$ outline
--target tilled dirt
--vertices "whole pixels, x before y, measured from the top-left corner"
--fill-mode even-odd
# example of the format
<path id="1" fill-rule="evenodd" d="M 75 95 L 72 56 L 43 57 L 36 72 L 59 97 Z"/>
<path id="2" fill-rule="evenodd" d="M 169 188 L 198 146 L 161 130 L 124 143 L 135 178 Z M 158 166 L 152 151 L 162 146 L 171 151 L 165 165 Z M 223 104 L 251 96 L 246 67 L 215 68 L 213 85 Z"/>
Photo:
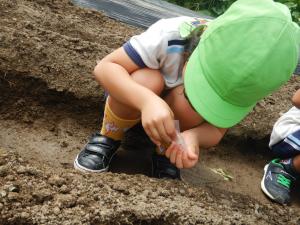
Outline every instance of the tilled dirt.
<path id="1" fill-rule="evenodd" d="M 262 205 L 245 196 L 215 191 L 206 191 L 199 188 L 194 188 L 181 182 L 173 182 L 153 179 L 140 175 L 131 176 L 122 174 L 107 173 L 98 175 L 82 174 L 70 169 L 64 169 L 60 172 L 53 173 L 51 167 L 42 166 L 36 167 L 24 162 L 22 158 L 8 152 L 1 151 L 1 164 L 0 171 L 1 181 L 0 202 L 1 216 L 0 220 L 1 224 L 255 224 L 265 224 L 270 222 L 274 224 L 289 223 L 294 225 L 298 222 L 293 209 L 284 208 L 272 205 Z"/>
<path id="2" fill-rule="evenodd" d="M 236 127 L 231 129 L 219 146 L 206 150 L 202 150 L 200 163 L 192 170 L 182 171 L 184 181 L 164 181 L 151 178 L 151 152 L 153 147 L 139 126 L 129 132 L 127 139 L 112 163 L 111 172 L 100 174 L 81 174 L 73 169 L 73 160 L 89 135 L 100 128 L 103 102 L 103 91 L 92 78 L 91 72 L 97 61 L 113 50 L 122 45 L 129 37 L 143 31 L 110 19 L 98 12 L 79 8 L 65 0 L 58 1 L 32 0 L 0 0 L 0 149 L 0 224 L 255 224 L 300 224 L 299 197 L 297 195 L 291 207 L 283 207 L 271 202 L 264 197 L 259 188 L 263 165 L 271 159 L 267 146 L 268 139 L 273 124 L 279 116 L 291 106 L 290 99 L 294 91 L 299 88 L 299 79 L 295 77 L 276 93 L 260 102 L 252 113 Z M 234 178 L 230 181 L 226 181 L 210 169 L 223 169 Z"/>

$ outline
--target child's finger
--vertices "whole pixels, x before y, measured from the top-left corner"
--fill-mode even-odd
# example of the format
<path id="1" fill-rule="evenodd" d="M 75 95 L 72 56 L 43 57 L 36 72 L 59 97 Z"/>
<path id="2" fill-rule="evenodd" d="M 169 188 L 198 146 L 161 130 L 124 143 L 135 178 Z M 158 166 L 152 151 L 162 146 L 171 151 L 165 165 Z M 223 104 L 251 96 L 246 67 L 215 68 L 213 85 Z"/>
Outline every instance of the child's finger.
<path id="1" fill-rule="evenodd" d="M 175 164 L 176 162 L 176 156 L 178 151 L 177 147 L 174 147 L 171 152 L 170 157 L 170 159 L 171 163 Z"/>
<path id="2" fill-rule="evenodd" d="M 153 128 L 148 127 L 148 131 L 150 135 L 148 136 L 152 139 L 156 141 L 153 143 L 155 143 L 160 145 L 161 143 L 159 135 L 155 128 L 151 127 Z"/>
<path id="3" fill-rule="evenodd" d="M 164 127 L 166 132 L 169 138 L 170 137 L 171 139 L 175 139 L 176 135 L 176 131 L 175 127 L 174 120 L 170 118 L 169 120 L 165 120 L 164 123 Z"/>
<path id="4" fill-rule="evenodd" d="M 173 142 L 172 142 L 170 146 L 168 148 L 165 153 L 166 157 L 170 158 L 171 153 L 173 148 L 174 148 L 176 144 Z"/>
<path id="5" fill-rule="evenodd" d="M 160 142 L 153 138 L 151 131 L 146 127 L 144 127 L 144 129 L 146 133 L 151 140 L 155 145 L 159 146 L 162 144 Z"/>
<path id="6" fill-rule="evenodd" d="M 161 143 L 157 141 L 150 137 L 149 137 L 152 142 L 157 146 L 159 146 L 157 147 L 161 146 Z"/>
<path id="7" fill-rule="evenodd" d="M 198 155 L 192 151 L 190 150 L 191 151 L 186 151 L 186 155 L 183 161 L 183 167 L 186 168 L 190 168 L 194 166 L 195 166 L 195 165 L 198 161 Z"/>
<path id="8" fill-rule="evenodd" d="M 182 159 L 183 151 L 181 150 L 179 151 L 178 152 L 176 158 L 176 167 L 180 169 L 184 168 L 183 167 L 183 164 Z"/>
<path id="9" fill-rule="evenodd" d="M 182 154 L 182 156 L 183 168 L 187 168 L 188 166 L 189 160 L 187 155 L 187 151 L 184 151 Z"/>
<path id="10" fill-rule="evenodd" d="M 149 130 L 151 134 L 151 137 L 155 140 L 160 143 L 162 143 L 160 137 L 159 133 L 158 132 L 155 127 L 151 127 Z"/>
<path id="11" fill-rule="evenodd" d="M 195 160 L 199 157 L 198 156 L 195 152 L 190 150 L 191 151 L 187 151 L 188 158 L 191 160 Z"/>
<path id="12" fill-rule="evenodd" d="M 163 123 L 156 123 L 155 126 L 160 137 L 161 141 L 165 142 L 166 143 L 171 143 L 172 141 L 172 140 L 168 135 L 166 132 L 165 128 Z"/>

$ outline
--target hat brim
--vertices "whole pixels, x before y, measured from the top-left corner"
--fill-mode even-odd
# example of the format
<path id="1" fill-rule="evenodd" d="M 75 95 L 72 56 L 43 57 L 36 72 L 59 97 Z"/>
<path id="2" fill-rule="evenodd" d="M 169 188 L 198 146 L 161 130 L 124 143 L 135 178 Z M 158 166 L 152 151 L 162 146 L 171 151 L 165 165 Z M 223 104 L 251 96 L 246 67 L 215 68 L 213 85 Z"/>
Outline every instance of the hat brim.
<path id="1" fill-rule="evenodd" d="M 223 128 L 227 128 L 231 127 L 239 122 L 251 111 L 255 104 L 250 106 L 244 107 L 234 105 L 222 99 L 215 91 L 208 82 L 205 76 L 200 62 L 198 61 L 202 59 L 200 59 L 198 51 L 200 49 L 195 49 L 188 61 L 185 72 L 184 79 L 184 84 L 186 93 L 191 103 L 196 111 L 208 122 L 212 124 L 217 127 Z"/>

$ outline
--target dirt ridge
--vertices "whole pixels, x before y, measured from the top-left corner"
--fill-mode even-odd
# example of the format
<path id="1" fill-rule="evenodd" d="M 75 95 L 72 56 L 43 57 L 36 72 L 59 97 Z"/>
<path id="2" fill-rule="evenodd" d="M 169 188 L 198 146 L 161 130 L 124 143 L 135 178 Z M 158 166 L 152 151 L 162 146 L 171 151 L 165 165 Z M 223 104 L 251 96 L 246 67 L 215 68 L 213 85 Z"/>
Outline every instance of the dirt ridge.
<path id="1" fill-rule="evenodd" d="M 84 174 L 68 169 L 58 173 L 52 173 L 50 168 L 46 166 L 38 168 L 29 164 L 19 156 L 14 153 L 1 150 L 0 159 L 0 224 L 6 224 L 110 224 L 242 224 L 296 224 L 297 220 L 296 214 L 292 209 L 279 207 L 275 205 L 269 205 L 259 204 L 247 197 L 229 193 L 225 195 L 218 192 L 210 192 L 189 186 L 181 182 L 174 182 L 157 180 L 140 175 L 131 176 L 123 174 L 114 174 L 110 173 L 95 175 Z M 145 182 L 149 185 L 144 186 Z"/>

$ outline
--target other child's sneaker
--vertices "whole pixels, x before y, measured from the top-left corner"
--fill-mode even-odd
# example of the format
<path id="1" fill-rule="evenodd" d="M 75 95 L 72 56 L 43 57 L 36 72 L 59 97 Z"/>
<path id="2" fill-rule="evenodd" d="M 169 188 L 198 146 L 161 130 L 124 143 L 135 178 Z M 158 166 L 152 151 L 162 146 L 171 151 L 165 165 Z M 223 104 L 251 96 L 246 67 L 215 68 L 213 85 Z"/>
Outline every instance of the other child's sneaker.
<path id="1" fill-rule="evenodd" d="M 108 170 L 110 162 L 120 145 L 120 141 L 116 141 L 106 136 L 102 135 L 98 132 L 91 136 L 88 142 L 85 146 L 77 156 L 74 162 L 74 167 L 79 170 L 87 172 L 103 172 Z"/>
<path id="2" fill-rule="evenodd" d="M 288 173 L 286 171 L 283 166 L 280 162 L 280 159 L 273 159 L 269 164 L 265 165 L 264 170 L 264 174 L 263 178 L 261 182 L 261 188 L 264 193 L 270 198 L 276 202 L 280 203 L 281 204 L 289 204 L 291 200 L 290 193 L 291 188 L 293 181 L 296 181 L 295 177 Z"/>
<path id="3" fill-rule="evenodd" d="M 152 176 L 161 179 L 163 178 L 168 179 L 176 179 L 181 180 L 180 171 L 175 165 L 173 165 L 167 157 L 154 153 L 152 157 Z"/>

